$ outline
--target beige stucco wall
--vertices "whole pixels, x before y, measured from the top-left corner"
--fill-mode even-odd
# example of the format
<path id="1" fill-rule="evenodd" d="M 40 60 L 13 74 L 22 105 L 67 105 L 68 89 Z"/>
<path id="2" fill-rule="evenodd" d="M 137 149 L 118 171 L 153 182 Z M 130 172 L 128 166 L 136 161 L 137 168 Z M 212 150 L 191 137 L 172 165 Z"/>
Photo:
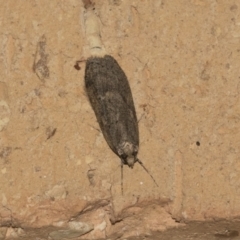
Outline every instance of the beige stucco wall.
<path id="1" fill-rule="evenodd" d="M 106 51 L 116 59 L 127 75 L 131 86 L 139 121 L 140 139 L 140 148 L 139 157 L 157 181 L 159 188 L 155 186 L 152 180 L 138 163 L 132 170 L 124 165 L 124 196 L 121 195 L 121 174 L 120 159 L 110 150 L 103 137 L 84 90 L 84 76 L 85 62 L 80 63 L 81 70 L 77 71 L 74 67 L 76 60 L 85 58 L 86 40 L 83 15 L 84 11 L 83 4 L 80 0 L 42 0 L 12 1 L 0 0 L 0 183 L 0 222 L 2 226 L 9 225 L 38 227 L 69 220 L 84 213 L 84 219 L 94 224 L 105 222 L 105 232 L 98 235 L 102 237 L 120 227 L 124 226 L 124 219 L 135 214 L 147 215 L 150 229 L 158 229 L 154 220 L 165 218 L 160 227 L 174 225 L 176 220 L 206 220 L 218 218 L 232 218 L 240 215 L 240 163 L 239 158 L 240 136 L 239 129 L 240 115 L 239 88 L 240 72 L 240 5 L 238 1 L 212 0 L 150 0 L 134 1 L 122 0 L 95 1 L 95 8 L 101 24 L 101 35 Z M 44 71 L 39 73 L 34 66 L 40 57 L 44 57 Z M 109 219 L 114 220 L 123 219 L 119 224 L 111 225 Z"/>

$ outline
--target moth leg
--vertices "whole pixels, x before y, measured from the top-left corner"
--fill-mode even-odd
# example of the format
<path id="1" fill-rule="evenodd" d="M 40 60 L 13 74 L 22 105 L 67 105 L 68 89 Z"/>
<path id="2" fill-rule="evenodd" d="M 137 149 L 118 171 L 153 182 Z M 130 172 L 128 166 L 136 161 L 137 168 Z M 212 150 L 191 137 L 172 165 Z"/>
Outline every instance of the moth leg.
<path id="1" fill-rule="evenodd" d="M 121 185 L 122 197 L 123 195 L 123 161 L 121 158 Z"/>
<path id="2" fill-rule="evenodd" d="M 140 161 L 137 157 L 137 161 L 144 169 L 149 175 L 152 179 L 156 185 L 158 188 L 159 186 L 153 177 L 144 165 L 141 161 L 141 159 Z"/>
<path id="3" fill-rule="evenodd" d="M 144 112 L 140 117 L 137 122 L 138 124 L 140 122 L 144 114 Z"/>
<path id="4" fill-rule="evenodd" d="M 79 64 L 82 62 L 86 62 L 87 60 L 82 58 L 82 59 L 76 61 L 74 67 L 76 70 L 80 70 L 81 68 Z"/>

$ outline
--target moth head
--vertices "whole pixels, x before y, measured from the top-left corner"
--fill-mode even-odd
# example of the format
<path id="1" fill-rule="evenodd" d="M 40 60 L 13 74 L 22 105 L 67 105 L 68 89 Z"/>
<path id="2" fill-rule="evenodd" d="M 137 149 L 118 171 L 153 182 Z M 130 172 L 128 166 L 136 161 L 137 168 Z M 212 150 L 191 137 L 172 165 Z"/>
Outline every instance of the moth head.
<path id="1" fill-rule="evenodd" d="M 134 165 L 137 160 L 138 146 L 135 145 L 129 142 L 124 142 L 119 146 L 118 150 L 118 154 L 121 158 L 123 164 L 127 165 L 131 168 L 133 168 Z"/>
<path id="2" fill-rule="evenodd" d="M 133 168 L 134 165 L 137 160 L 135 156 L 130 156 L 126 158 L 125 161 L 126 163 L 124 164 L 126 164 L 131 168 Z"/>

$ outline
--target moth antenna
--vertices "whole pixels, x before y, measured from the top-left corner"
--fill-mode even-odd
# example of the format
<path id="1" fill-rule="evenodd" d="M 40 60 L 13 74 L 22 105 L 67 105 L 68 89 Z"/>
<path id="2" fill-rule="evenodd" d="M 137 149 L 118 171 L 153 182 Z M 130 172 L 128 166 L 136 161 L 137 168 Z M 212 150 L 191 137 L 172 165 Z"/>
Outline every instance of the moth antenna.
<path id="1" fill-rule="evenodd" d="M 123 195 L 123 161 L 121 161 L 121 185 L 122 197 Z"/>
<path id="2" fill-rule="evenodd" d="M 141 160 L 137 159 L 137 161 L 143 168 L 148 174 L 152 179 L 156 185 L 158 188 L 159 186 L 152 175 L 150 173 L 144 165 Z"/>

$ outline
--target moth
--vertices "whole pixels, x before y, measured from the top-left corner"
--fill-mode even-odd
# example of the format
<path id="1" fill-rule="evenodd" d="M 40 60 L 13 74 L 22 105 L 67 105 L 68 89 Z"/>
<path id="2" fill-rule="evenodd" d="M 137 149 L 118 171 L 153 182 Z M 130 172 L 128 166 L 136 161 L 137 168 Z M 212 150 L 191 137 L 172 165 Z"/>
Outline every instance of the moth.
<path id="1" fill-rule="evenodd" d="M 137 161 L 151 177 L 157 186 L 158 186 L 155 180 L 137 156 L 139 148 L 139 135 L 138 124 L 132 93 L 126 75 L 117 62 L 113 57 L 109 55 L 102 56 L 104 57 L 95 56 L 88 58 L 86 62 L 85 75 L 85 85 L 87 94 L 92 107 L 94 111 L 104 137 L 109 146 L 112 150 L 121 160 L 121 175 L 123 180 L 123 165 L 128 165 L 131 169 Z M 123 193 L 123 185 L 121 182 L 122 188 Z"/>

